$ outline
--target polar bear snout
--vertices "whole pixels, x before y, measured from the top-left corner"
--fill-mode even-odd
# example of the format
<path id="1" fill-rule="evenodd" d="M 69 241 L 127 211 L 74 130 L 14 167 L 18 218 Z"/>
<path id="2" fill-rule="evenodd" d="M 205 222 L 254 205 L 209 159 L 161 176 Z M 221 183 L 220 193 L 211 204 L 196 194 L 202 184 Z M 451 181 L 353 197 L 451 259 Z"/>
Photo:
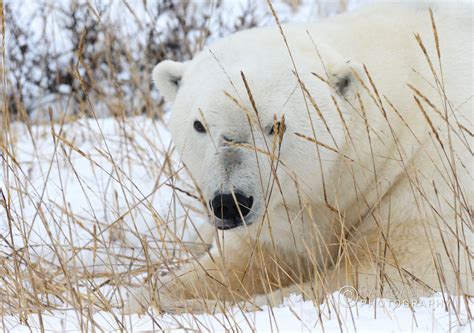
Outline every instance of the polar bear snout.
<path id="1" fill-rule="evenodd" d="M 249 215 L 254 201 L 252 196 L 248 197 L 242 194 L 238 193 L 231 194 L 217 193 L 214 198 L 210 202 L 210 206 L 216 218 L 216 227 L 221 230 L 226 230 L 235 228 L 244 224 L 244 218 Z"/>

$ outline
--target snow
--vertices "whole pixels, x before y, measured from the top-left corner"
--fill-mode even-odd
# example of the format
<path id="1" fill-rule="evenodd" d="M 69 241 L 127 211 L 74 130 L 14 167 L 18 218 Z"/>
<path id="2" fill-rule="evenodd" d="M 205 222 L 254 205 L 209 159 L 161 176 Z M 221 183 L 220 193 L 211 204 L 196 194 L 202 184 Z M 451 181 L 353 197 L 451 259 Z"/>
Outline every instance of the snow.
<path id="1" fill-rule="evenodd" d="M 170 146 L 170 135 L 161 122 L 142 117 L 136 117 L 120 123 L 112 119 L 85 119 L 65 125 L 61 130 L 57 123 L 54 127 L 55 138 L 52 138 L 50 126 L 33 126 L 30 135 L 25 125 L 20 123 L 14 124 L 12 131 L 17 138 L 15 149 L 15 157 L 22 169 L 14 173 L 3 167 L 0 185 L 4 189 L 19 185 L 23 191 L 11 191 L 10 196 L 12 210 L 27 224 L 30 231 L 28 243 L 35 251 L 39 248 L 48 252 L 48 247 L 43 247 L 46 228 L 36 214 L 39 202 L 49 220 L 48 225 L 53 235 L 51 240 L 62 246 L 68 246 L 72 243 L 77 247 L 84 247 L 90 244 L 94 224 L 100 229 L 106 229 L 103 221 L 113 222 L 122 219 L 126 234 L 127 247 L 141 247 L 140 238 L 151 236 L 156 229 L 155 220 L 159 219 L 168 222 L 179 221 L 184 213 L 184 207 L 176 204 L 176 209 L 170 211 L 169 207 L 180 194 L 171 190 L 173 183 L 162 171 L 163 158 Z M 64 223 L 67 219 L 67 215 L 81 217 L 82 227 L 72 222 L 74 232 L 72 241 L 70 234 L 64 230 Z M 14 241 L 18 247 L 24 245 L 19 228 Z M 0 212 L 1 223 L 5 223 L 5 212 Z M 43 252 L 34 254 L 44 257 L 53 254 Z M 61 212 L 58 207 L 67 207 L 68 212 Z M 183 197 L 178 200 L 187 202 L 189 198 Z"/>
<path id="2" fill-rule="evenodd" d="M 175 315 L 168 314 L 162 315 L 158 314 L 152 310 L 146 315 L 138 315 L 124 316 L 117 312 L 113 313 L 101 312 L 97 313 L 93 316 L 94 322 L 82 322 L 74 310 L 66 310 L 43 314 L 44 327 L 46 331 L 72 331 L 90 329 L 95 325 L 96 329 L 107 331 L 122 329 L 129 331 L 166 331 L 183 332 L 191 330 L 218 332 L 233 330 L 238 330 L 244 332 L 268 332 L 272 331 L 291 332 L 323 331 L 330 332 L 386 332 L 403 331 L 420 332 L 445 331 L 470 332 L 473 328 L 473 322 L 467 322 L 465 314 L 459 317 L 445 311 L 443 297 L 439 295 L 431 298 L 424 298 L 415 305 L 413 311 L 407 306 L 381 300 L 375 304 L 356 304 L 351 307 L 345 307 L 346 303 L 342 301 L 340 293 L 335 293 L 329 298 L 334 305 L 323 304 L 316 308 L 312 302 L 303 300 L 300 296 L 294 295 L 287 299 L 282 306 L 271 308 L 263 307 L 262 311 L 254 312 L 243 312 L 236 308 L 228 309 L 226 313 L 193 315 L 189 314 Z M 29 332 L 28 326 L 19 324 L 7 316 L 4 320 L 5 327 L 10 331 L 21 332 Z M 38 316 L 31 316 L 28 320 L 29 327 L 33 329 L 39 329 Z M 458 319 L 465 324 L 461 326 Z"/>
<path id="3" fill-rule="evenodd" d="M 474 322 L 467 322 L 465 313 L 459 317 L 445 311 L 443 297 L 439 295 L 434 297 L 420 300 L 413 311 L 407 306 L 380 300 L 376 305 L 358 303 L 351 307 L 345 307 L 346 303 L 342 301 L 340 293 L 334 293 L 330 298 L 332 305 L 325 303 L 317 307 L 312 302 L 303 300 L 300 296 L 294 295 L 287 299 L 282 306 L 271 308 L 263 307 L 262 311 L 254 312 L 243 312 L 236 308 L 232 308 L 223 313 L 194 315 L 190 314 L 174 315 L 169 314 L 161 315 L 153 311 L 141 316 L 137 315 L 123 316 L 119 313 L 98 312 L 93 316 L 94 322 L 82 322 L 75 310 L 55 311 L 43 314 L 44 327 L 46 331 L 72 331 L 89 329 L 93 327 L 107 331 L 122 329 L 129 331 L 168 331 L 183 332 L 191 330 L 218 332 L 237 330 L 244 332 L 268 332 L 272 331 L 291 332 L 323 331 L 330 332 L 383 332 L 406 331 L 418 332 L 447 331 L 468 332 L 472 331 Z M 9 331 L 22 332 L 29 332 L 28 326 L 18 324 L 14 318 L 6 317 L 4 321 L 5 326 Z M 33 329 L 39 329 L 38 317 L 31 315 L 28 320 L 29 326 Z"/>
<path id="4" fill-rule="evenodd" d="M 36 259 L 47 258 L 53 265 L 58 259 L 50 244 L 61 246 L 64 256 L 77 258 L 69 263 L 88 268 L 91 272 L 126 271 L 130 266 L 129 256 L 141 257 L 141 241 L 145 240 L 149 243 L 151 260 L 161 259 L 157 224 L 169 223 L 178 236 L 189 239 L 193 237 L 191 231 L 184 232 L 183 217 L 188 214 L 197 226 L 205 220 L 196 200 L 178 191 L 173 191 L 169 184 L 187 190 L 193 189 L 187 177 L 180 172 L 173 178 L 162 170 L 171 167 L 178 171 L 180 164 L 172 150 L 169 132 L 161 121 L 143 117 L 132 117 L 124 120 L 114 118 L 84 119 L 61 126 L 57 124 L 52 128 L 49 124 L 32 126 L 30 132 L 25 124 L 14 123 L 11 129 L 16 165 L 5 154 L 0 172 L 0 186 L 10 202 L 13 219 L 13 240 L 17 249 L 29 245 L 29 255 Z M 169 330 L 242 331 L 326 331 L 390 332 L 397 331 L 472 331 L 474 322 L 468 319 L 468 312 L 473 313 L 474 303 L 469 303 L 469 310 L 460 298 L 439 294 L 429 298 L 423 298 L 410 305 L 381 300 L 371 304 L 346 299 L 341 291 L 333 294 L 320 306 L 295 295 L 285 300 L 284 304 L 273 308 L 263 307 L 262 311 L 244 312 L 236 308 L 227 309 L 225 313 L 207 314 L 160 314 L 151 309 L 144 315 L 123 315 L 117 310 L 95 312 L 91 321 L 87 313 L 60 302 L 50 295 L 48 299 L 57 309 L 29 315 L 26 322 L 13 315 L 4 315 L 0 325 L 7 332 L 39 331 L 42 324 L 46 331 L 120 330 L 137 331 Z M 10 239 L 8 222 L 4 209 L 0 206 L 0 230 L 3 237 Z M 94 231 L 108 247 L 103 253 L 90 250 Z M 114 237 L 110 224 L 123 220 L 123 237 Z M 3 240 L 0 244 L 0 257 L 6 257 L 12 251 Z M 110 293 L 111 287 L 103 287 L 103 295 Z M 45 219 L 36 213 L 41 205 Z M 170 156 L 170 165 L 165 163 L 164 155 Z M 163 239 L 172 239 L 170 231 Z M 0 289 L 6 287 L 0 281 Z M 5 161 L 10 160 L 9 169 Z"/>

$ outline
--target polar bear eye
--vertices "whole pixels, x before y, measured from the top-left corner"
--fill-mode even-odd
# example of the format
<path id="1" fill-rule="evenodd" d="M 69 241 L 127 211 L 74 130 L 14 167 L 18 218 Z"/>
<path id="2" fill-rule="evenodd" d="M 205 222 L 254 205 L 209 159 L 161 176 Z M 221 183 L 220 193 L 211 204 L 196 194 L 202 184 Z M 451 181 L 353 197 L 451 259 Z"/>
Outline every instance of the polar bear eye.
<path id="1" fill-rule="evenodd" d="M 200 133 L 205 133 L 206 131 L 206 130 L 204 126 L 200 121 L 196 120 L 193 125 L 195 130 Z"/>
<path id="2" fill-rule="evenodd" d="M 280 133 L 282 131 L 284 134 L 286 127 L 286 126 L 279 121 L 277 122 L 275 122 L 271 127 L 270 132 L 269 130 L 269 135 L 274 135 L 276 133 Z"/>

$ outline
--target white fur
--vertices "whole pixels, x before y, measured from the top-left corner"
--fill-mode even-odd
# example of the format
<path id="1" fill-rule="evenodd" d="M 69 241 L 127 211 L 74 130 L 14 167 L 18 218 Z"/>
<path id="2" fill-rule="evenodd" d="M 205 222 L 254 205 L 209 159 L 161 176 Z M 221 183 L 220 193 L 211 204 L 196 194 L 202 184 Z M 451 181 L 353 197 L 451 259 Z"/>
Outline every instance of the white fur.
<path id="1" fill-rule="evenodd" d="M 152 75 L 153 81 L 160 91 L 162 95 L 168 102 L 172 102 L 176 96 L 180 84 L 181 78 L 184 72 L 186 65 L 185 63 L 176 62 L 168 60 L 162 62 L 156 66 L 153 70 Z"/>
<path id="2" fill-rule="evenodd" d="M 176 295 L 175 300 L 196 297 L 222 298 L 231 289 L 244 298 L 270 290 L 240 280 L 245 267 L 253 271 L 247 274 L 258 280 L 264 266 L 269 270 L 304 268 L 298 276 L 310 281 L 301 291 L 337 288 L 345 284 L 356 284 L 362 293 L 372 297 L 383 267 L 386 284 L 441 291 L 437 270 L 442 266 L 444 285 L 452 293 L 472 293 L 472 274 L 465 249 L 473 246 L 472 226 L 469 214 L 473 201 L 472 156 L 465 144 L 472 142 L 468 132 L 460 129 L 459 123 L 472 132 L 472 5 L 434 7 L 441 48 L 444 86 L 451 106 L 448 110 L 449 130 L 444 119 L 418 96 L 436 131 L 436 135 L 413 98 L 416 94 L 407 84 L 414 86 L 444 115 L 443 103 L 426 60 L 413 34 L 419 34 L 439 76 L 439 68 L 427 6 L 389 5 L 370 6 L 355 12 L 334 17 L 319 24 L 289 25 L 283 27 L 291 52 L 290 56 L 277 27 L 255 29 L 238 33 L 222 40 L 197 55 L 186 67 L 167 61 L 155 67 L 153 77 L 163 95 L 170 101 L 174 100 L 170 127 L 177 149 L 208 202 L 216 191 L 239 190 L 255 198 L 253 212 L 246 227 L 218 233 L 211 253 L 177 273 L 171 288 L 160 290 Z M 266 130 L 284 115 L 287 128 L 280 147 Z M 298 83 L 293 60 L 299 76 L 316 103 L 330 131 Z M 254 110 L 242 80 L 241 71 L 245 76 L 257 106 L 258 116 Z M 249 145 L 261 150 L 279 153 L 279 163 L 262 153 L 255 153 Z M 195 119 L 205 123 L 209 133 L 198 133 L 192 128 Z M 256 260 L 253 251 L 259 246 L 265 249 L 265 264 Z M 340 92 L 337 85 L 341 78 L 349 78 L 348 89 Z M 182 72 L 179 91 L 168 82 Z M 224 136 L 245 145 L 228 147 L 223 140 Z M 378 92 L 376 96 L 362 65 L 367 67 Z M 298 290 L 294 285 L 280 291 L 277 298 Z M 315 278 L 314 270 L 326 272 L 326 278 Z M 322 146 L 309 141 L 294 133 L 316 139 Z M 312 71 L 326 79 L 329 85 L 316 78 Z M 404 292 L 390 292 L 385 292 L 401 298 Z M 445 154 L 436 136 L 444 142 Z M 406 276 L 395 267 L 401 266 Z M 341 246 L 341 234 L 346 236 Z M 277 182 L 272 170 L 276 168 Z M 454 182 L 453 169 L 458 176 Z"/>

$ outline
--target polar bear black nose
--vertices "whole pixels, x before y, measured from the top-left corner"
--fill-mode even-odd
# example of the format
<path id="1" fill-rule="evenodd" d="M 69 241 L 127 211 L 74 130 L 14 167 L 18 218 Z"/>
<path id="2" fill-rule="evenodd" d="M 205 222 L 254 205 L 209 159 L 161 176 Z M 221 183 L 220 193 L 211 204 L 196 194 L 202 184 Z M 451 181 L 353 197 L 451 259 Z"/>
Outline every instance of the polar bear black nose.
<path id="1" fill-rule="evenodd" d="M 247 197 L 238 193 L 235 193 L 235 197 L 231 194 L 226 194 L 218 193 L 210 203 L 215 216 L 222 220 L 232 220 L 234 224 L 236 220 L 237 221 L 241 221 L 241 216 L 244 217 L 248 215 L 252 206 L 253 202 L 253 197 Z"/>

